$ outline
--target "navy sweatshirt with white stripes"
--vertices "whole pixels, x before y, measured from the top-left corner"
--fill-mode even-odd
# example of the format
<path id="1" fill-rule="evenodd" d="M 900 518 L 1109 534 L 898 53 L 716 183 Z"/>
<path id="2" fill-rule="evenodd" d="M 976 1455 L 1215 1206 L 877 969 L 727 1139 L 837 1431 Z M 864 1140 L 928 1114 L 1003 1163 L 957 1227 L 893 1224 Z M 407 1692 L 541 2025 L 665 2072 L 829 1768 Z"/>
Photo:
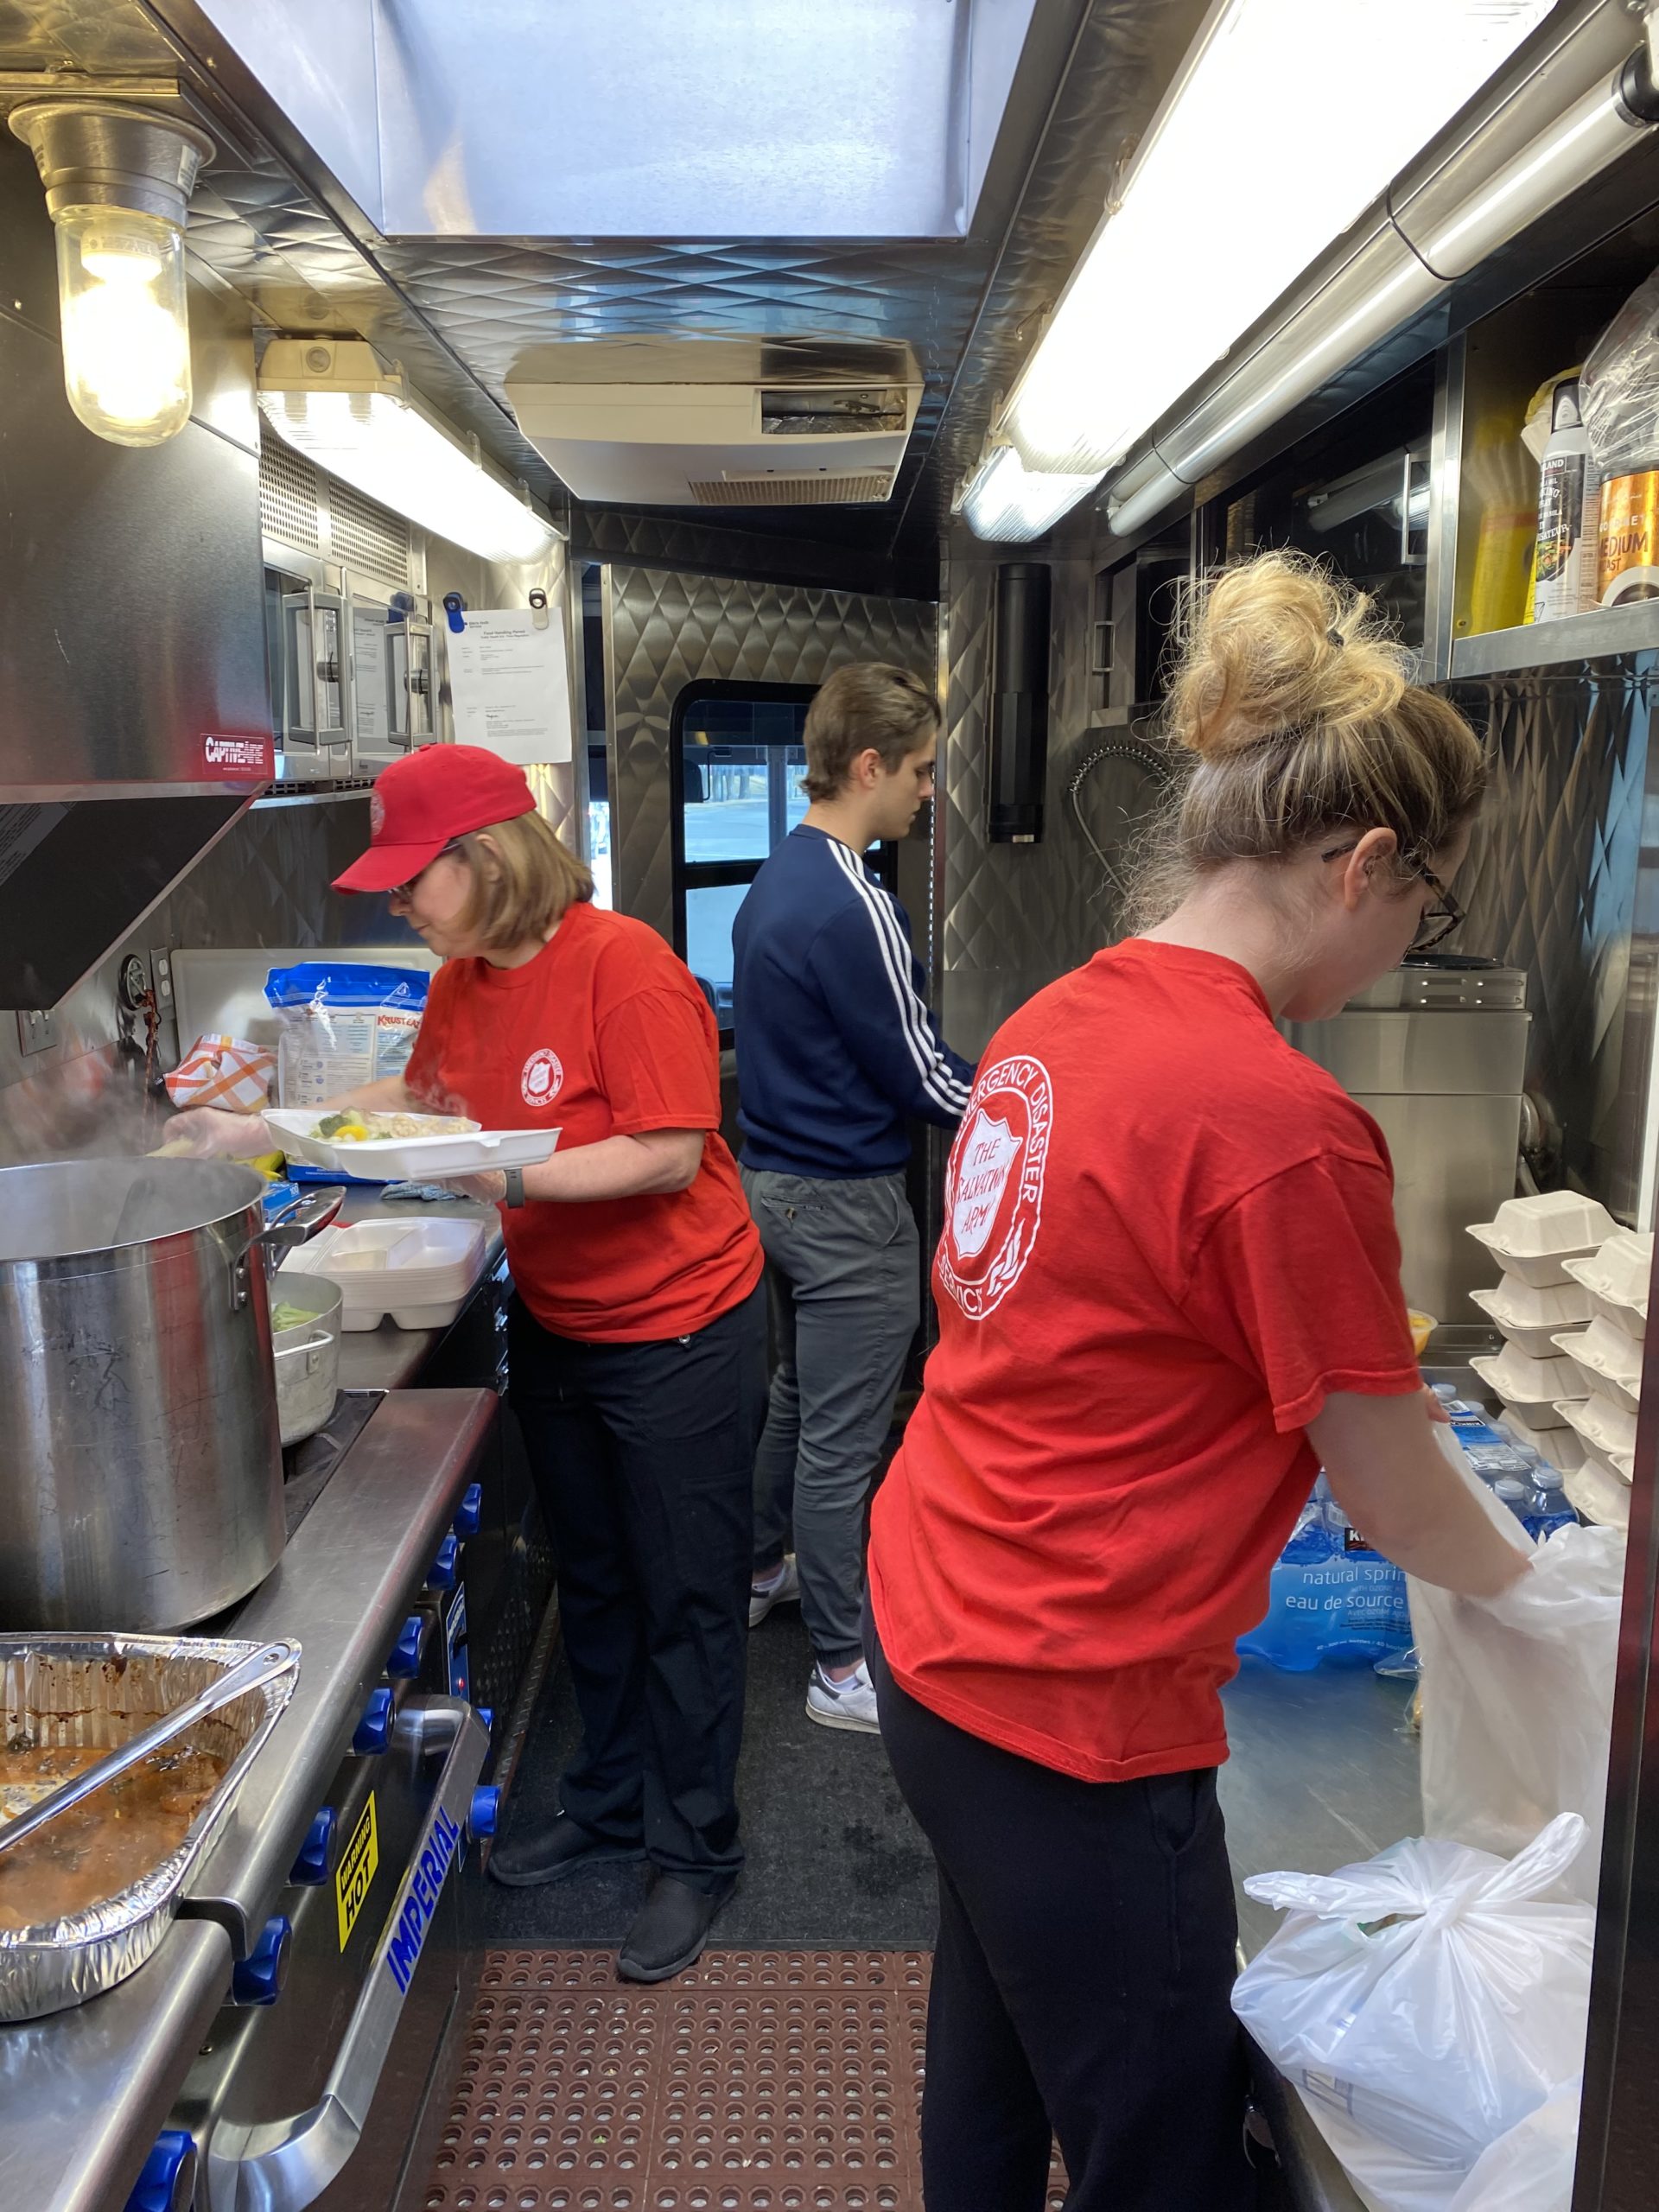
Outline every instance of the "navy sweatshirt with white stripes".
<path id="1" fill-rule="evenodd" d="M 734 928 L 734 1024 L 745 1166 L 827 1179 L 868 1177 L 901 1170 L 909 1157 L 906 1116 L 953 1126 L 965 1109 L 974 1070 L 943 1043 L 922 995 L 923 970 L 912 952 L 905 912 L 842 842 L 804 823 L 797 826 L 765 862 L 738 912 Z"/>

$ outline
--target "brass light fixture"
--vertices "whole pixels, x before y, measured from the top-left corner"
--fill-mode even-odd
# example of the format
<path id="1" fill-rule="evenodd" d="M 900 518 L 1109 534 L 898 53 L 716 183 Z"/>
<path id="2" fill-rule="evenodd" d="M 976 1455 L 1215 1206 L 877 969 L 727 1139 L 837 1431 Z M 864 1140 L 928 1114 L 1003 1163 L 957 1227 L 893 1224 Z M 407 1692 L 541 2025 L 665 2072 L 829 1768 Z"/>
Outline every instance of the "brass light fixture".
<path id="1" fill-rule="evenodd" d="M 130 447 L 154 447 L 175 435 L 189 417 L 192 396 L 183 236 L 189 199 L 200 167 L 215 151 L 211 139 L 191 124 L 116 101 L 55 99 L 29 102 L 11 112 L 10 128 L 34 151 L 55 230 L 66 388 L 72 410 L 86 428 L 111 442 Z"/>

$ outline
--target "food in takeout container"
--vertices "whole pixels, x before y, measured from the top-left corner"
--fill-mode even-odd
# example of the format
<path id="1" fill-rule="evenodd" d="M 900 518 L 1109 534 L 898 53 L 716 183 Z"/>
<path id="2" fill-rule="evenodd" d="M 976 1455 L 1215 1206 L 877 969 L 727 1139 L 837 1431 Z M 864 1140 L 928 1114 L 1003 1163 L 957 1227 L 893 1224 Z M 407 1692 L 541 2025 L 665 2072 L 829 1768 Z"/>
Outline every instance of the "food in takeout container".
<path id="1" fill-rule="evenodd" d="M 1471 1290 L 1471 1300 L 1491 1319 L 1506 1338 L 1529 1357 L 1550 1357 L 1555 1353 L 1554 1336 L 1558 1332 L 1587 1323 L 1592 1313 L 1591 1293 L 1575 1281 L 1535 1288 L 1506 1274 L 1495 1288 Z"/>
<path id="2" fill-rule="evenodd" d="M 152 1859 L 119 1841 L 118 1885 L 93 1901 L 61 1912 L 63 1896 L 35 1881 L 53 1847 L 54 1821 L 0 1860 L 0 2020 L 24 2021 L 62 2010 L 115 1985 L 142 1966 L 165 1936 L 188 1871 L 215 1835 L 248 1769 L 285 1708 L 297 1678 L 298 1647 L 293 1669 L 198 1723 L 175 1747 L 182 1758 L 213 1759 L 222 1771 L 188 1818 L 181 1838 Z M 257 1643 L 197 1637 L 33 1634 L 0 1637 L 0 1738 L 7 1745 L 102 1755 L 195 1695 L 229 1669 L 262 1649 Z M 179 1770 L 181 1807 L 202 1777 Z M 80 1809 L 91 1813 L 105 1793 L 100 1790 Z"/>
<path id="3" fill-rule="evenodd" d="M 1617 1225 L 1600 1203 L 1570 1192 L 1554 1192 L 1512 1199 L 1501 1205 L 1492 1223 L 1469 1225 L 1468 1233 L 1494 1254 L 1506 1272 L 1533 1287 L 1544 1287 L 1568 1279 L 1565 1261 L 1589 1255 L 1615 1232 Z"/>
<path id="4" fill-rule="evenodd" d="M 1536 1428 L 1559 1425 L 1556 1414 L 1560 1402 L 1584 1396 L 1585 1388 L 1574 1362 L 1559 1354 L 1545 1358 L 1529 1357 L 1512 1344 L 1506 1344 L 1497 1357 L 1476 1356 L 1470 1365 L 1491 1391 Z"/>
<path id="5" fill-rule="evenodd" d="M 340 1111 L 283 1109 L 268 1112 L 265 1121 L 288 1153 L 313 1166 L 356 1177 L 391 1180 L 486 1173 L 497 1169 L 539 1164 L 554 1154 L 561 1129 L 487 1131 L 460 1116 L 351 1115 L 342 1122 Z M 377 1125 L 396 1122 L 399 1134 L 375 1134 Z M 334 1134 L 325 1134 L 323 1124 L 332 1125 Z"/>
<path id="6" fill-rule="evenodd" d="M 446 1326 L 456 1319 L 484 1268 L 488 1248 L 486 1224 L 479 1220 L 438 1217 L 414 1217 L 402 1220 L 376 1220 L 327 1230 L 294 1255 L 273 1281 L 279 1297 L 289 1277 L 325 1277 L 339 1285 L 342 1294 L 341 1325 L 352 1332 L 377 1329 L 389 1314 L 399 1328 L 418 1330 Z"/>
<path id="7" fill-rule="evenodd" d="M 1616 1402 L 1611 1396 L 1599 1391 L 1586 1399 L 1563 1402 L 1557 1410 L 1594 1453 L 1623 1472 L 1626 1465 L 1633 1467 L 1637 1422 L 1637 1414 Z"/>
<path id="8" fill-rule="evenodd" d="M 1594 1314 L 1613 1321 L 1638 1342 L 1644 1337 L 1648 1314 L 1649 1289 L 1654 1255 L 1654 1235 L 1621 1229 L 1610 1237 L 1593 1255 L 1566 1262 L 1569 1276 L 1590 1296 Z"/>
<path id="9" fill-rule="evenodd" d="M 1557 1349 L 1574 1360 L 1586 1377 L 1586 1389 L 1603 1391 L 1632 1413 L 1638 1408 L 1643 1350 L 1613 1322 L 1598 1316 L 1585 1330 L 1564 1333 L 1555 1338 Z"/>

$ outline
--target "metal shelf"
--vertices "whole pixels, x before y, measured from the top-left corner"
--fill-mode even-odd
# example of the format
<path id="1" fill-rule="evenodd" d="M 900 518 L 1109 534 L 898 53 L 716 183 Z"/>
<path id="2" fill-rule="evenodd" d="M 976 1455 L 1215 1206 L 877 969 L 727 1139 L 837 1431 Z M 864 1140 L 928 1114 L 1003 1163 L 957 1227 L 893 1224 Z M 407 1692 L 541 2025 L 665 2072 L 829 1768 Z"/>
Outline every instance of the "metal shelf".
<path id="1" fill-rule="evenodd" d="M 1454 639 L 1452 646 L 1452 678 L 1478 677 L 1659 649 L 1659 599 Z"/>

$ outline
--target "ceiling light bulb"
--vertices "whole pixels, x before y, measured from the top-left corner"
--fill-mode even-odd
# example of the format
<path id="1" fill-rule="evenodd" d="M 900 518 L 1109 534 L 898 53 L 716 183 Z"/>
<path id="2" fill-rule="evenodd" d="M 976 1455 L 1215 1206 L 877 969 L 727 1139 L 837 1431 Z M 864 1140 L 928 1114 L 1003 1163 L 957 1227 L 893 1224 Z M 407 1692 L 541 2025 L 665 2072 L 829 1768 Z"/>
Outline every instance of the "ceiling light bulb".
<path id="1" fill-rule="evenodd" d="M 177 118 L 99 97 L 65 97 L 24 102 L 10 114 L 10 130 L 35 155 L 55 232 L 66 391 L 73 410 L 85 426 L 109 442 L 137 448 L 156 446 L 179 433 L 190 417 L 192 391 L 183 237 L 189 199 L 201 165 L 215 150 L 207 135 Z"/>
<path id="2" fill-rule="evenodd" d="M 111 442 L 134 447 L 155 446 L 176 435 L 189 417 L 192 390 L 182 238 L 175 227 L 154 215 L 123 214 L 117 229 L 105 208 L 71 207 L 55 219 L 66 387 L 73 412 L 86 427 Z"/>

